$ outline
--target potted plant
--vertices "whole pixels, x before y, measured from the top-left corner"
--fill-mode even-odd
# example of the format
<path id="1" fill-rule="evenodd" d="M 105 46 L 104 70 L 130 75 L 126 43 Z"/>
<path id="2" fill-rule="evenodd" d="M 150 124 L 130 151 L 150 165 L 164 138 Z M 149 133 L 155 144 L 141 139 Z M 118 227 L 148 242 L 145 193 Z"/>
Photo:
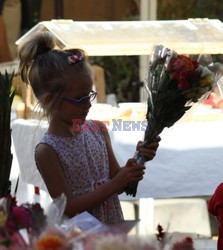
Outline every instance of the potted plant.
<path id="1" fill-rule="evenodd" d="M 10 194 L 11 190 L 11 183 L 9 179 L 10 177 L 11 168 L 12 164 L 12 159 L 13 157 L 11 151 L 11 107 L 12 103 L 15 93 L 15 91 L 12 86 L 13 78 L 14 73 L 10 74 L 5 71 L 5 75 L 0 73 L 0 197 Z"/>

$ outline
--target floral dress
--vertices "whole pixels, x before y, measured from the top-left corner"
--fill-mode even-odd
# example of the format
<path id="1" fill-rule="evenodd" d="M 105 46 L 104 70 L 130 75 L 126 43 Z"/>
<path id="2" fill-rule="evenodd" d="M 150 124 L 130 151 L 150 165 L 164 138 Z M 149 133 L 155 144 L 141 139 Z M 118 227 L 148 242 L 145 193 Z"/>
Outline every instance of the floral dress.
<path id="1" fill-rule="evenodd" d="M 48 133 L 45 133 L 40 143 L 45 143 L 52 147 L 58 156 L 68 185 L 74 197 L 93 191 L 100 185 L 110 181 L 109 172 L 109 163 L 106 145 L 104 136 L 100 130 L 94 131 L 87 129 L 78 132 L 75 137 L 63 137 Z M 90 211 L 87 211 L 90 213 L 102 222 L 110 224 L 123 221 L 123 216 L 118 196 L 119 195 L 115 194 L 101 204 Z"/>

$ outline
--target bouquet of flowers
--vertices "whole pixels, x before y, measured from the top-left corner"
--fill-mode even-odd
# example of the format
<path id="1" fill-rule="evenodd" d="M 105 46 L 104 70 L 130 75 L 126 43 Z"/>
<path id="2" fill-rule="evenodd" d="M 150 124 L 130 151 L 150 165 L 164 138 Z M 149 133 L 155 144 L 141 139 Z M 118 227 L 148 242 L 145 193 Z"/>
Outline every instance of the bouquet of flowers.
<path id="1" fill-rule="evenodd" d="M 19 205 L 14 197 L 8 196 L 0 199 L 0 249 L 3 250 L 63 250 L 97 250 L 120 249 L 159 250 L 163 249 L 168 250 L 176 250 L 181 249 L 194 250 L 192 239 L 187 237 L 176 241 L 172 235 L 167 235 L 160 225 L 158 228 L 158 234 L 144 237 L 127 235 L 126 228 L 130 229 L 130 226 L 135 225 L 134 220 L 129 223 L 125 222 L 115 225 L 105 225 L 92 216 L 85 212 L 76 216 L 71 219 L 66 219 L 61 222 L 61 211 L 63 210 L 65 200 L 63 196 L 53 201 L 50 211 L 51 215 L 45 215 L 39 203 L 27 203 Z M 54 220 L 53 215 L 58 218 Z"/>
<path id="2" fill-rule="evenodd" d="M 144 144 L 152 142 L 166 127 L 170 127 L 184 115 L 187 110 L 203 96 L 208 94 L 212 88 L 215 81 L 215 74 L 207 67 L 202 66 L 199 62 L 184 55 L 179 55 L 174 51 L 167 48 L 161 45 L 154 46 L 154 48 L 149 65 L 148 76 L 145 86 L 148 94 L 148 105 L 146 117 L 148 123 L 144 139 Z M 135 197 L 138 183 L 131 183 L 125 191 L 127 195 L 131 195 Z M 135 156 L 136 162 L 143 165 L 146 161 L 146 159 L 140 152 L 136 152 Z"/>
<path id="3" fill-rule="evenodd" d="M 4 247 L 8 249 L 29 249 L 33 242 L 38 236 L 40 232 L 44 227 L 46 223 L 46 217 L 39 203 L 35 203 L 31 204 L 27 203 L 20 205 L 18 205 L 15 197 L 8 196 L 1 198 L 0 203 L 0 249 L 4 249 Z"/>
<path id="4" fill-rule="evenodd" d="M 66 203 L 66 196 L 63 194 L 57 198 L 53 200 L 48 207 L 48 208 L 45 214 L 43 209 L 39 203 L 26 203 L 18 205 L 16 198 L 9 195 L 4 197 L 0 199 L 0 249 L 2 250 L 6 249 L 15 250 L 29 250 L 34 249 L 38 250 L 57 249 L 71 249 L 71 244 L 69 240 L 74 234 L 74 229 L 71 234 L 67 234 L 62 231 L 61 224 L 63 219 L 63 215 Z"/>

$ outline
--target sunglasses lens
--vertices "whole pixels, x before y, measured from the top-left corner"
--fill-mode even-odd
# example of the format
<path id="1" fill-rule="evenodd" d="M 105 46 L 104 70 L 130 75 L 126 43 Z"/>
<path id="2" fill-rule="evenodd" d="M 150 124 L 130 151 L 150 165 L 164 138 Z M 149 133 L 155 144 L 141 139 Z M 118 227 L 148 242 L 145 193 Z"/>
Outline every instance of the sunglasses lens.
<path id="1" fill-rule="evenodd" d="M 94 100 L 97 94 L 97 92 L 94 92 L 89 95 L 84 97 L 83 97 L 79 99 L 74 99 L 66 97 L 63 98 L 63 99 L 73 103 L 76 104 L 82 104 L 86 102 L 86 101 L 90 101 L 90 102 Z"/>

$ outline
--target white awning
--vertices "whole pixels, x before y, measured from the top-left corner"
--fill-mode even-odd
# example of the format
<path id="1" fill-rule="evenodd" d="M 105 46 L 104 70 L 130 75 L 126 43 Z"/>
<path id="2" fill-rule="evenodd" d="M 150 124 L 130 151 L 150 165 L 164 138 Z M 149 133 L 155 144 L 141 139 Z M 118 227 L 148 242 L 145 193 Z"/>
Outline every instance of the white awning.
<path id="1" fill-rule="evenodd" d="M 77 47 L 85 50 L 89 56 L 127 55 L 149 55 L 154 45 L 162 44 L 172 49 L 181 54 L 223 54 L 223 23 L 217 19 L 190 19 L 188 20 L 162 21 L 83 21 L 61 20 L 44 21 L 39 23 L 35 26 L 17 41 L 16 44 L 18 44 L 26 38 L 38 31 L 49 30 L 57 39 L 57 43 L 60 48 L 68 49 Z"/>

